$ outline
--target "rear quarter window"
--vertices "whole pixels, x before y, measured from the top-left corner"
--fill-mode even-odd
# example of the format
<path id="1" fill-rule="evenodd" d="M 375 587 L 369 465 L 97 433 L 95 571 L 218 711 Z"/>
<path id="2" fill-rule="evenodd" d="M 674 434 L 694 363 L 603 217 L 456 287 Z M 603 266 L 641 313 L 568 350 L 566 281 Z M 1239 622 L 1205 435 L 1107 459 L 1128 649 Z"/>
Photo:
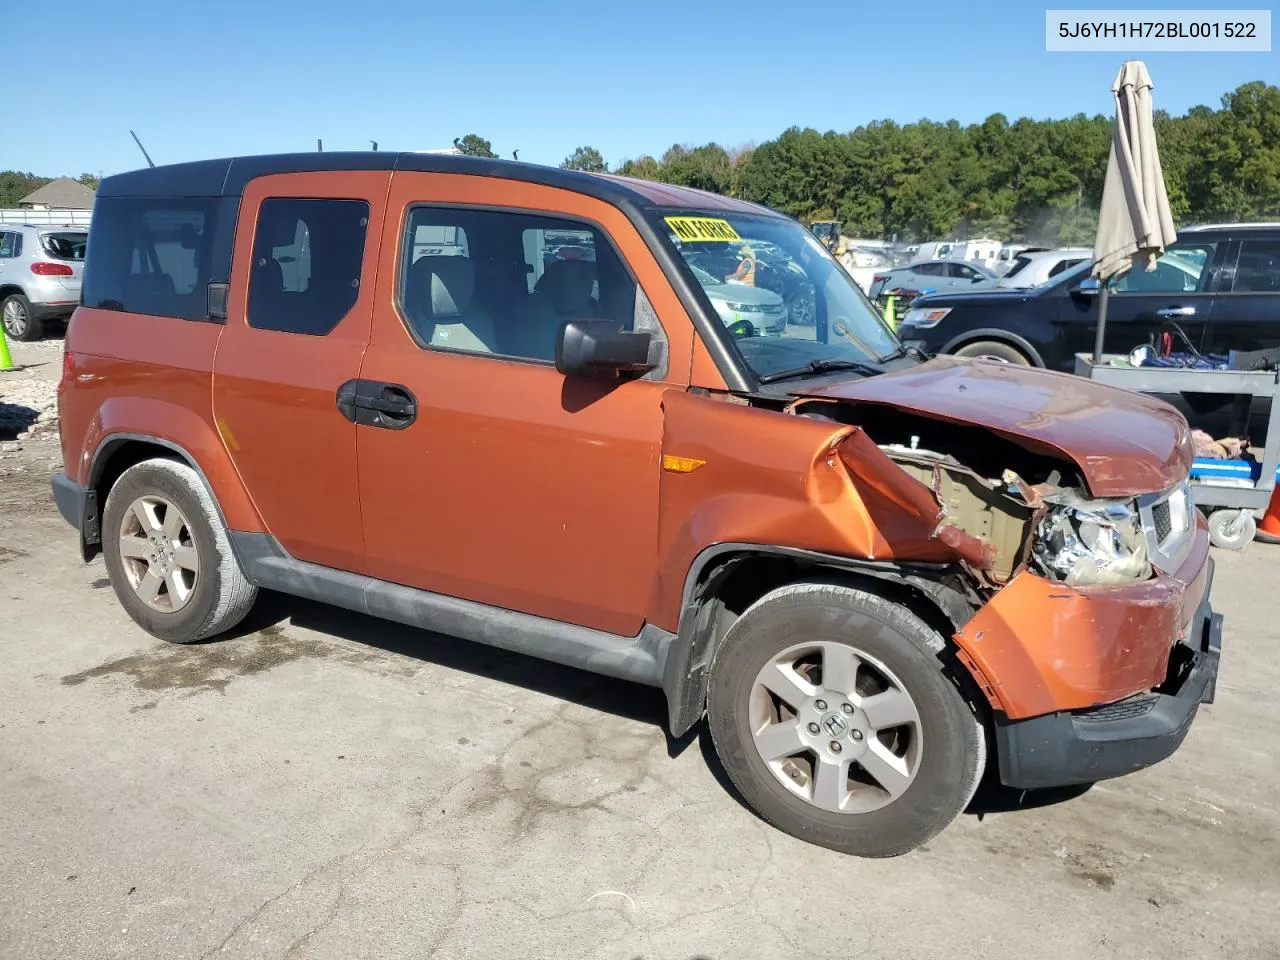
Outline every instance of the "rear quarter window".
<path id="1" fill-rule="evenodd" d="M 184 319 L 206 319 L 208 282 L 226 280 L 226 255 L 219 255 L 217 233 L 221 202 L 213 198 L 151 198 L 111 197 L 97 199 L 85 260 L 81 302 L 95 308 Z"/>

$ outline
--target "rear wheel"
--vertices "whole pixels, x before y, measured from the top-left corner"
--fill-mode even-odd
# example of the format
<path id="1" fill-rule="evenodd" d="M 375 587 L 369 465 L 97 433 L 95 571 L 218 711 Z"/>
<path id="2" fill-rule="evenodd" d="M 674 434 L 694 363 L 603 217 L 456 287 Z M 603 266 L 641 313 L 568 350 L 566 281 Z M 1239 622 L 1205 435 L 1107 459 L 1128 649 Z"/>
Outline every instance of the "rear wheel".
<path id="1" fill-rule="evenodd" d="M 258 590 L 244 577 L 211 497 L 197 473 L 188 464 L 166 459 L 151 459 L 126 469 L 110 490 L 103 513 L 102 534 L 104 559 L 112 586 L 122 606 L 141 627 L 160 639 L 180 643 L 196 642 L 233 628 L 250 611 Z"/>
<path id="2" fill-rule="evenodd" d="M 782 587 L 753 604 L 733 626 L 715 656 L 708 697 L 708 724 L 724 769 L 750 806 L 773 825 L 809 842 L 856 855 L 882 857 L 908 852 L 943 830 L 970 802 L 985 767 L 986 745 L 982 723 L 942 668 L 943 638 L 908 610 L 871 592 L 838 585 L 809 583 Z"/>
<path id="3" fill-rule="evenodd" d="M 954 355 L 971 358 L 991 360 L 1018 365 L 1030 366 L 1031 362 L 1030 358 L 1016 347 L 1002 341 L 990 340 L 979 340 L 965 345 L 953 351 Z"/>
<path id="4" fill-rule="evenodd" d="M 0 306 L 0 320 L 3 324 L 7 336 L 19 341 L 37 341 L 42 335 L 42 323 L 33 316 L 30 302 L 23 294 L 12 294 L 4 299 Z"/>

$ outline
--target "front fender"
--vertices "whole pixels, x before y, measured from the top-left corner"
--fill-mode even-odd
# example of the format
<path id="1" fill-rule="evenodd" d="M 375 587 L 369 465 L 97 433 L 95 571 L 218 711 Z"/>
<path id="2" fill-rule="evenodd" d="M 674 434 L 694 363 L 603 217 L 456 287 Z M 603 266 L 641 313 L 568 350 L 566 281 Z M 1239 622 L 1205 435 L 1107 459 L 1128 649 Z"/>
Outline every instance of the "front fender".
<path id="1" fill-rule="evenodd" d="M 705 462 L 693 472 L 663 472 L 661 482 L 657 574 L 648 621 L 670 631 L 678 630 L 687 576 L 701 551 L 716 544 L 733 543 L 789 548 L 867 561 L 986 564 L 986 547 L 948 523 L 933 492 L 893 463 L 862 430 L 831 421 L 780 413 L 673 390 L 664 395 L 664 455 Z"/>

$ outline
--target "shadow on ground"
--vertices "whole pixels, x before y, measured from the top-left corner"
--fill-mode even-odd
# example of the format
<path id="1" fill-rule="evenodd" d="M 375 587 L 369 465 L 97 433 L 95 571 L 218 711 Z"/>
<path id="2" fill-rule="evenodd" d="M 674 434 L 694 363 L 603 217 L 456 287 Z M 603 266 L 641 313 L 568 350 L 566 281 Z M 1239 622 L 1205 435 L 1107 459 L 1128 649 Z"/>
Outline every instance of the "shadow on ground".
<path id="1" fill-rule="evenodd" d="M 296 626 L 427 663 L 431 663 L 535 691 L 560 700 L 591 707 L 624 718 L 649 723 L 665 731 L 669 756 L 677 756 L 696 739 L 696 731 L 676 739 L 666 732 L 667 710 L 664 695 L 657 689 L 602 676 L 514 652 L 403 625 L 324 604 L 264 591 L 251 613 L 232 634 L 241 636 L 271 628 L 287 619 Z"/>
<path id="2" fill-rule="evenodd" d="M 35 409 L 23 405 L 0 402 L 0 441 L 13 440 L 20 434 L 31 427 L 36 421 L 39 415 Z"/>
<path id="3" fill-rule="evenodd" d="M 745 809 L 750 809 L 722 767 L 705 721 L 681 737 L 672 737 L 667 730 L 667 706 L 660 690 L 589 673 L 521 654 L 406 626 L 315 602 L 264 592 L 249 617 L 234 632 L 239 635 L 274 629 L 287 618 L 294 625 L 402 656 L 493 679 L 660 728 L 666 735 L 668 755 L 675 758 L 696 740 L 705 763 L 721 787 Z M 1040 790 L 1015 790 L 1004 787 L 990 770 L 965 812 L 982 818 L 985 814 L 1038 808 L 1072 800 L 1084 794 L 1092 785 Z"/>

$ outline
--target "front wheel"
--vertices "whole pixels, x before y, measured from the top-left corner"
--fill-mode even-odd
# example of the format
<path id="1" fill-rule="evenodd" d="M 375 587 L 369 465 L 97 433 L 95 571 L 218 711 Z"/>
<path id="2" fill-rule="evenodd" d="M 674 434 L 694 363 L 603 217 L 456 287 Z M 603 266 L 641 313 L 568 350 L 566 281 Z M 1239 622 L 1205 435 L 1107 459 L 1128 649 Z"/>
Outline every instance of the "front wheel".
<path id="1" fill-rule="evenodd" d="M 783 587 L 758 600 L 734 623 L 715 657 L 708 694 L 708 723 L 717 752 L 729 776 L 749 805 L 769 822 L 800 839 L 851 854 L 878 858 L 906 853 L 936 835 L 967 806 L 985 769 L 986 745 L 983 727 L 959 690 L 943 672 L 944 639 L 909 610 L 869 591 L 831 584 L 807 583 Z"/>
<path id="2" fill-rule="evenodd" d="M 1004 342 L 992 340 L 980 340 L 965 345 L 955 350 L 954 355 L 977 359 L 984 359 L 1016 365 L 1030 366 L 1031 362 L 1030 358 L 1016 347 Z"/>

